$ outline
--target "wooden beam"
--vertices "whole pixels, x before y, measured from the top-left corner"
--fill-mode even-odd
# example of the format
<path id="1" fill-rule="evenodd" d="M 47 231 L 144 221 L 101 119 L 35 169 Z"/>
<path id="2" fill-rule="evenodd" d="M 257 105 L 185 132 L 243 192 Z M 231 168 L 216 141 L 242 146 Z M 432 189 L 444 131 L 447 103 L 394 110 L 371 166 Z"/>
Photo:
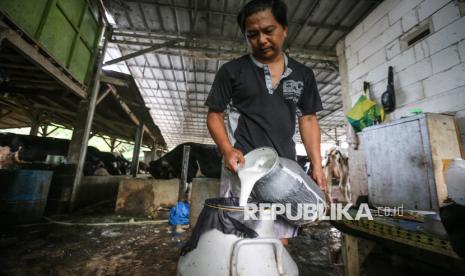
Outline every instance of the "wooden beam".
<path id="1" fill-rule="evenodd" d="M 106 62 L 104 65 L 105 66 L 118 63 L 141 55 L 155 51 L 162 48 L 174 46 L 175 44 L 179 42 L 178 40 L 174 39 L 175 40 L 170 40 L 162 43 L 154 44 L 151 46 L 145 49 L 140 50 L 114 59 Z"/>
<path id="2" fill-rule="evenodd" d="M 67 70 L 64 68 L 55 66 L 50 60 L 50 58 L 46 57 L 39 52 L 35 47 L 27 42 L 16 33 L 8 27 L 1 23 L 0 26 L 4 28 L 0 33 L 0 41 L 4 40 L 8 40 L 14 47 L 25 55 L 32 61 L 39 66 L 65 87 L 76 94 L 81 98 L 85 98 L 87 95 L 86 91 L 86 87 L 79 84 L 73 80 L 73 77 L 64 73 Z"/>
<path id="3" fill-rule="evenodd" d="M 197 7 L 193 7 L 173 4 L 161 3 L 153 1 L 143 0 L 126 0 L 126 2 L 134 2 L 163 7 L 172 7 L 170 8 L 185 10 L 189 12 L 195 12 L 199 13 L 199 12 L 215 14 L 219 15 L 233 17 L 235 20 L 237 17 L 237 12 L 230 12 L 222 10 L 202 9 L 198 9 Z M 289 21 L 289 25 L 290 24 L 304 25 L 312 27 L 328 29 L 332 30 L 336 30 L 344 32 L 350 31 L 350 28 L 345 26 L 328 24 L 322 24 L 318 22 L 309 21 L 305 23 L 302 19 L 301 21 Z"/>
<path id="4" fill-rule="evenodd" d="M 41 84 L 45 84 L 47 85 L 60 87 L 58 83 L 57 85 L 57 82 L 52 80 L 36 79 L 19 77 L 10 77 L 8 82 L 12 82 L 16 81 L 24 83 Z"/>
<path id="5" fill-rule="evenodd" d="M 115 143 L 114 149 L 115 149 L 120 146 L 123 142 L 121 141 L 117 141 L 117 143 Z"/>
<path id="6" fill-rule="evenodd" d="M 128 83 L 123 79 L 107 76 L 103 74 L 103 75 L 100 76 L 101 83 L 102 82 L 109 84 L 112 84 L 118 86 L 128 87 Z"/>
<path id="7" fill-rule="evenodd" d="M 106 138 L 102 135 L 98 135 L 106 144 L 110 149 L 111 147 L 111 142 L 108 142 L 107 139 L 108 138 Z"/>
<path id="8" fill-rule="evenodd" d="M 30 125 L 30 122 L 23 120 L 23 118 L 19 118 L 15 117 L 14 118 L 10 118 L 8 119 L 13 120 L 24 124 L 25 126 L 23 127 L 26 127 Z M 15 127 L 16 127 L 16 125 L 12 126 Z"/>
<path id="9" fill-rule="evenodd" d="M 110 93 L 111 89 L 112 88 L 107 88 L 99 97 L 97 100 L 96 105 L 97 105 Z"/>
<path id="10" fill-rule="evenodd" d="M 0 62 L 0 67 L 8 69 L 17 69 L 29 71 L 42 71 L 38 68 L 33 66 L 20 64 L 12 63 L 10 63 Z"/>
<path id="11" fill-rule="evenodd" d="M 15 87 L 9 86 L 5 84 L 1 84 L 3 85 L 0 85 L 0 93 L 23 94 L 21 95 L 32 95 L 47 96 L 53 98 L 53 97 L 57 97 L 62 91 L 63 93 L 63 87 L 58 90 L 45 90 L 39 87 L 35 86 L 34 85 L 34 89 L 21 87 Z"/>
<path id="12" fill-rule="evenodd" d="M 12 111 L 7 111 L 7 112 L 0 114 L 0 119 L 4 118 L 11 114 L 12 113 L 14 112 Z"/>
<path id="13" fill-rule="evenodd" d="M 115 88 L 111 85 L 108 86 L 111 88 L 111 92 L 114 96 L 119 102 L 124 111 L 126 112 L 129 117 L 134 123 L 136 126 L 140 125 L 140 121 L 131 110 L 127 104 L 124 101 L 118 94 Z M 156 141 L 157 140 L 155 137 L 145 125 L 144 124 L 143 128 L 146 133 L 151 137 L 152 141 Z"/>
<path id="14" fill-rule="evenodd" d="M 210 58 L 213 59 L 231 59 L 238 56 L 244 55 L 247 51 L 246 45 L 243 43 L 226 44 L 233 49 L 221 49 L 225 46 L 225 42 L 221 40 L 215 40 L 211 38 L 207 40 L 201 40 L 197 39 L 191 41 L 187 40 L 170 46 L 160 47 L 156 49 L 158 53 L 175 55 L 179 55 L 179 51 L 187 51 L 182 55 L 194 55 L 199 58 L 206 59 Z M 294 56 L 317 62 L 337 61 L 337 57 L 335 51 L 317 49 L 315 48 L 290 47 L 289 49 L 285 49 L 292 56 Z M 118 44 L 123 44 L 143 46 L 149 47 L 155 44 L 148 42 L 142 42 L 117 39 L 111 39 L 110 42 Z M 108 61 L 105 65 L 109 65 Z"/>
<path id="15" fill-rule="evenodd" d="M 127 125 L 120 123 L 104 118 L 96 113 L 94 123 L 105 125 L 105 127 L 101 127 L 99 128 L 103 130 L 108 129 L 112 129 L 116 133 L 122 129 L 127 129 Z M 41 104 L 35 103 L 33 107 L 43 110 L 53 111 L 54 113 L 67 115 L 73 117 L 73 118 L 76 116 L 76 112 L 72 111 L 66 110 L 65 109 L 56 107 L 43 105 Z M 73 119 L 72 119 L 67 120 L 71 123 L 73 122 Z M 115 136 L 119 136 L 121 135 L 117 135 Z"/>
<path id="16" fill-rule="evenodd" d="M 101 124 L 100 128 L 104 133 L 106 128 L 107 129 L 112 129 L 112 130 L 117 132 L 118 134 L 118 130 L 124 129 L 128 128 L 126 124 L 120 123 L 110 119 L 108 119 L 99 114 L 95 114 L 94 117 L 94 123 L 99 124 Z M 70 113 L 69 109 L 63 107 L 44 97 L 41 97 L 42 100 L 49 104 L 48 106 L 37 104 L 37 106 L 43 109 L 47 109 L 56 112 L 69 115 L 73 117 L 77 116 L 76 115 L 76 111 L 71 111 Z M 116 136 L 120 136 L 122 135 L 118 135 Z M 73 121 L 72 119 L 71 122 Z"/>
<path id="17" fill-rule="evenodd" d="M 14 88 L 33 90 L 54 91 L 62 91 L 63 87 L 62 87 L 56 83 L 48 83 L 50 84 L 44 83 L 24 82 L 14 80 L 16 81 L 9 81 L 8 83 L 9 87 Z"/>
<path id="18" fill-rule="evenodd" d="M 14 69 L 6 68 L 4 70 L 9 79 L 6 80 L 11 80 L 16 78 L 19 77 L 24 77 L 41 80 L 49 80 L 53 81 L 53 79 L 49 77 L 50 76 L 45 73 L 40 71 L 34 71 L 22 69 Z"/>
<path id="19" fill-rule="evenodd" d="M 46 131 L 46 136 L 48 136 L 60 128 L 55 126 L 54 129 L 50 130 L 52 131 L 47 131 L 47 128 Z"/>

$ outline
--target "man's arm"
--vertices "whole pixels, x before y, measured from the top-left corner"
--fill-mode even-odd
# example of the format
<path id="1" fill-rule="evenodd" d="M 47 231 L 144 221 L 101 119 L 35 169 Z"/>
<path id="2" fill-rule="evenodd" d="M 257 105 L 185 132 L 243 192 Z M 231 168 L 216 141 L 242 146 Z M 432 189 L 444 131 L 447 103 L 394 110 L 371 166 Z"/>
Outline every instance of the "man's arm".
<path id="1" fill-rule="evenodd" d="M 322 165 L 321 155 L 320 148 L 321 138 L 320 129 L 316 114 L 308 114 L 310 115 L 305 115 L 299 118 L 299 128 L 301 135 L 302 140 L 306 150 L 308 156 L 311 161 L 312 169 L 312 177 L 322 190 L 327 191 L 327 185 L 326 180 L 324 176 Z"/>
<path id="2" fill-rule="evenodd" d="M 236 172 L 239 164 L 244 164 L 245 160 L 242 152 L 234 148 L 229 141 L 226 129 L 224 122 L 224 112 L 218 112 L 210 110 L 209 109 L 207 117 L 207 126 L 210 133 L 214 141 L 217 145 L 220 151 L 224 156 L 224 161 L 227 168 L 232 171 Z"/>

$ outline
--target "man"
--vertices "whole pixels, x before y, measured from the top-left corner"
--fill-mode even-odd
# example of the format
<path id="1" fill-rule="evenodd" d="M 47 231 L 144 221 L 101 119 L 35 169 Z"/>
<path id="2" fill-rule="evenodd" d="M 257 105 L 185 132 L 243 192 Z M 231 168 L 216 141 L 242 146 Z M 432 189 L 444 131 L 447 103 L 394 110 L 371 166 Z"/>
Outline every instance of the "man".
<path id="1" fill-rule="evenodd" d="M 320 144 L 320 131 L 316 112 L 322 110 L 322 106 L 315 79 L 312 70 L 283 53 L 283 45 L 288 32 L 285 3 L 281 0 L 252 0 L 243 7 L 238 16 L 238 24 L 251 50 L 251 54 L 240 57 L 223 65 L 218 72 L 206 102 L 208 108 L 207 124 L 211 135 L 224 157 L 224 165 L 228 170 L 223 171 L 221 183 L 222 196 L 237 195 L 237 167 L 244 163 L 244 154 L 256 148 L 267 146 L 275 149 L 279 156 L 295 160 L 296 154 L 293 138 L 295 134 L 295 119 L 297 114 L 303 144 L 313 165 L 312 177 L 322 189 L 326 190 L 326 183 L 321 165 Z M 284 227 L 276 231 L 281 238 L 295 237 L 295 228 Z M 229 110 L 227 130 L 224 122 L 225 110 Z"/>

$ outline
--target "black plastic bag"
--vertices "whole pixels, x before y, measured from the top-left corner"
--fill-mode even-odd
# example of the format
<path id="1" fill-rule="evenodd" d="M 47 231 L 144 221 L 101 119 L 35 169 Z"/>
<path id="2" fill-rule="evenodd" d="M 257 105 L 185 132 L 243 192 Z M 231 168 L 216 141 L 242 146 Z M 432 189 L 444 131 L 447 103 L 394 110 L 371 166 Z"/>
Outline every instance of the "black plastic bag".
<path id="1" fill-rule="evenodd" d="M 181 250 L 181 256 L 183 256 L 196 248 L 201 235 L 213 229 L 216 229 L 225 234 L 233 234 L 238 237 L 245 238 L 255 238 L 259 235 L 254 230 L 259 221 L 249 220 L 244 220 L 244 212 L 242 207 L 239 207 L 239 198 L 217 198 L 207 199 L 194 228 L 191 236 Z"/>

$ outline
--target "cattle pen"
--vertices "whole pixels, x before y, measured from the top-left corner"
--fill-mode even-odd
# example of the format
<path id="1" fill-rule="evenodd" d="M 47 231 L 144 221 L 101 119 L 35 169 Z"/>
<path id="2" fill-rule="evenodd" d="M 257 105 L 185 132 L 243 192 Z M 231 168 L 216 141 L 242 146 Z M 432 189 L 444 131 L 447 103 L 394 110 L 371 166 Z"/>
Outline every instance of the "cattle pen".
<path id="1" fill-rule="evenodd" d="M 225 276 L 246 275 L 465 275 L 465 0 L 75 0 L 0 0 L 0 275 L 132 275 Z M 240 204 L 242 172 L 251 166 L 262 174 L 254 182 L 244 206 Z M 311 115 L 318 123 L 310 135 L 304 123 Z M 220 123 L 212 126 L 212 117 L 220 114 Z M 280 58 L 263 59 L 275 50 Z M 241 157 L 231 167 L 229 157 Z M 268 152 L 255 160 L 253 153 Z M 320 152 L 311 151 L 318 142 Z"/>

